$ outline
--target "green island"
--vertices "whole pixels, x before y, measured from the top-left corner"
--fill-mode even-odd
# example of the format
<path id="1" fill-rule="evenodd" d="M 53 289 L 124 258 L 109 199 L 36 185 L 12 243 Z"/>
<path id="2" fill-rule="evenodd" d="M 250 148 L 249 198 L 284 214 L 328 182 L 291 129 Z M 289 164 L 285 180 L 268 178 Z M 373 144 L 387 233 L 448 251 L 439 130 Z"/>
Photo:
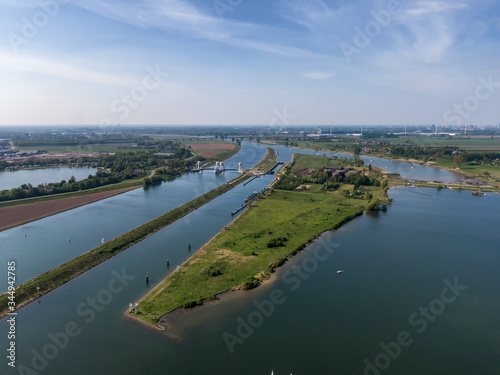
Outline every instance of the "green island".
<path id="1" fill-rule="evenodd" d="M 149 236 L 174 222 L 245 181 L 249 176 L 245 174 L 237 177 L 226 184 L 220 186 L 164 214 L 85 253 L 26 282 L 16 287 L 16 306 L 20 308 L 73 279 Z M 2 293 L 0 297 L 0 319 L 8 314 L 8 293 Z"/>
<path id="2" fill-rule="evenodd" d="M 335 230 L 350 220 L 360 215 L 366 210 L 378 210 L 390 201 L 386 194 L 388 181 L 380 169 L 365 167 L 360 159 L 351 162 L 343 159 L 296 154 L 292 163 L 288 164 L 278 178 L 274 189 L 258 196 L 257 200 L 242 214 L 138 302 L 137 313 L 127 313 L 127 315 L 156 327 L 160 317 L 179 308 L 191 308 L 213 299 L 219 294 L 232 290 L 241 289 L 246 290 L 254 288 L 269 277 L 274 270 L 284 264 L 289 257 L 295 255 L 325 231 Z"/>

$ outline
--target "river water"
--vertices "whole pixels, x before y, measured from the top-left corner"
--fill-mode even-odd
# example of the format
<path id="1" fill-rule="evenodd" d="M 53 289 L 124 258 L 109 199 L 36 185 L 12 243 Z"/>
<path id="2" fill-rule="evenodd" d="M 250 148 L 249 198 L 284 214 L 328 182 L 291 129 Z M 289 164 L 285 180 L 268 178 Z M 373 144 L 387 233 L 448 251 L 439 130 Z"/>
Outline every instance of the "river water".
<path id="1" fill-rule="evenodd" d="M 38 186 L 39 184 L 59 182 L 63 180 L 68 181 L 73 175 L 77 181 L 85 179 L 90 175 L 94 175 L 97 171 L 97 168 L 81 167 L 76 167 L 72 168 L 66 167 L 58 167 L 56 168 L 47 168 L 26 170 L 8 171 L 4 171 L 0 172 L 0 190 L 8 190 L 20 187 L 21 185 L 29 183 L 34 186 Z"/>
<path id="2" fill-rule="evenodd" d="M 274 374 L 373 374 L 376 370 L 365 370 L 367 366 L 380 366 L 382 374 L 500 374 L 500 322 L 498 293 L 500 257 L 494 230 L 498 225 L 499 194 L 475 198 L 470 192 L 416 188 L 391 189 L 390 194 L 395 200 L 387 212 L 362 216 L 333 233 L 328 233 L 277 271 L 272 281 L 252 291 L 234 294 L 204 308 L 196 308 L 174 322 L 177 339 L 145 328 L 122 316 L 128 304 L 137 300 L 190 255 L 187 242 L 194 252 L 232 220 L 230 213 L 249 194 L 266 186 L 273 176 L 264 176 L 245 186 L 241 185 L 166 228 L 19 311 L 16 324 L 17 371 L 7 367 L 5 356 L 0 361 L 1 373 L 16 374 L 22 364 L 44 374 L 268 374 L 274 369 Z M 137 223 L 123 224 L 136 218 L 129 213 L 143 212 L 136 221 L 146 220 L 144 212 L 159 210 L 156 206 L 187 198 L 167 183 L 155 189 L 136 190 L 130 199 L 109 203 L 96 210 L 89 205 L 88 219 L 110 214 L 126 203 L 129 209 L 112 216 L 117 225 L 135 227 Z M 43 258 L 34 251 L 28 256 L 21 256 L 32 249 L 13 241 L 8 249 L 2 241 L 2 253 L 9 253 L 5 259 L 17 259 L 19 274 L 39 272 L 36 266 L 28 266 L 30 257 Z M 35 223 L 50 232 L 82 213 L 78 210 L 57 222 L 42 220 Z M 45 240 L 58 249 L 51 256 L 57 265 L 68 251 L 67 234 L 66 243 L 54 243 L 55 235 Z M 200 179 L 217 185 L 216 178 L 231 178 L 211 173 L 185 175 L 176 181 Z M 108 229 L 87 235 L 89 244 L 103 236 L 112 239 L 113 224 Z M 7 319 L 0 321 L 0 346 L 7 350 Z M 257 161 L 263 156 L 263 147 L 245 144 L 242 151 L 252 153 Z M 241 158 L 233 157 L 234 163 L 255 164 L 251 157 Z M 47 249 L 32 241 L 39 254 L 46 254 Z M 143 211 L 139 208 L 148 201 L 148 196 L 154 202 Z M 18 241 L 30 241 L 35 232 L 30 233 Z M 384 354 L 383 345 L 389 348 L 394 358 Z M 179 190 L 189 191 L 191 187 L 179 183 Z M 59 347 L 53 346 L 51 337 L 59 338 Z M 392 343 L 403 337 L 405 346 Z M 149 285 L 144 282 L 147 271 L 150 281 Z M 66 338 L 65 329 L 75 336 Z M 285 158 L 285 151 L 280 151 L 280 160 Z M 83 219 L 72 226 L 85 225 Z M 266 306 L 265 316 L 258 307 Z M 167 257 L 171 265 L 170 270 L 165 264 Z M 338 269 L 346 270 L 340 275 L 335 274 Z"/>
<path id="3" fill-rule="evenodd" d="M 371 165 L 382 168 L 391 173 L 399 174 L 404 177 L 410 180 L 417 180 L 436 181 L 444 183 L 459 183 L 464 180 L 462 175 L 438 168 L 435 168 L 414 163 L 362 155 L 358 157 L 364 161 L 365 166 Z M 314 155 L 320 155 L 353 158 L 353 155 L 349 154 L 330 152 L 318 152 L 311 150 L 299 149 L 291 147 L 281 146 L 272 146 L 278 153 L 280 160 L 291 160 L 292 153 L 300 153 Z"/>
<path id="4" fill-rule="evenodd" d="M 225 183 L 238 175 L 238 171 L 230 171 L 217 175 L 209 171 L 185 174 L 179 178 L 148 189 L 141 188 L 30 223 L 0 232 L 0 264 L 5 264 L 11 259 L 15 259 L 22 264 L 17 276 L 18 284 L 26 281 L 99 245 L 102 239 L 107 241 L 165 213 Z M 237 169 L 240 160 L 245 167 L 254 165 L 265 156 L 265 148 L 246 142 L 239 153 L 225 162 L 226 169 Z M 0 267 L 0 280 L 6 279 L 7 271 L 5 267 Z M 0 291 L 6 291 L 7 284 L 0 284 Z M 251 183 L 245 191 L 251 189 Z"/>

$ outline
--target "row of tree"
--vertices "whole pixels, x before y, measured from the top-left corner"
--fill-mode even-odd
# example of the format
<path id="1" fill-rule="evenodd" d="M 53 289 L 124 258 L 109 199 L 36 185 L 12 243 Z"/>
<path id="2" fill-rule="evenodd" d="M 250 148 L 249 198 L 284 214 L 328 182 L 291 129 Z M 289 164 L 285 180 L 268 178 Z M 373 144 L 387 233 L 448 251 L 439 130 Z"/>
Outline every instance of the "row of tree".
<path id="1" fill-rule="evenodd" d="M 63 180 L 55 183 L 43 184 L 36 186 L 29 184 L 25 184 L 20 187 L 9 190 L 4 190 L 0 192 L 0 201 L 4 201 L 50 195 L 85 190 L 121 182 L 126 180 L 146 177 L 147 173 L 152 169 L 159 168 L 158 173 L 150 178 L 146 178 L 145 185 L 149 185 L 178 176 L 199 159 L 196 158 L 188 159 L 192 155 L 190 151 L 180 146 L 174 154 L 183 159 L 164 159 L 156 155 L 152 151 L 120 152 L 113 155 L 105 155 L 99 156 L 92 160 L 99 169 L 95 176 L 89 175 L 87 179 L 78 182 L 73 176 L 67 181 Z"/>

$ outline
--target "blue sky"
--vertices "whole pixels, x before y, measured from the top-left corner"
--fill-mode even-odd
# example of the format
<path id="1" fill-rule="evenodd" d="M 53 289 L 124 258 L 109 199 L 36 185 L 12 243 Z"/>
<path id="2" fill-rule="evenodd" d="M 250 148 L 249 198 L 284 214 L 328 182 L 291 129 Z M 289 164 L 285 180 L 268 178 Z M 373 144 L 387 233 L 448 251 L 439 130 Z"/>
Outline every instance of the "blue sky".
<path id="1" fill-rule="evenodd" d="M 0 124 L 45 124 L 64 125 L 121 123 L 126 124 L 260 124 L 287 125 L 334 124 L 500 124 L 500 1 L 484 0 L 429 1 L 367 0 L 138 0 L 134 1 L 100 0 L 0 0 Z"/>

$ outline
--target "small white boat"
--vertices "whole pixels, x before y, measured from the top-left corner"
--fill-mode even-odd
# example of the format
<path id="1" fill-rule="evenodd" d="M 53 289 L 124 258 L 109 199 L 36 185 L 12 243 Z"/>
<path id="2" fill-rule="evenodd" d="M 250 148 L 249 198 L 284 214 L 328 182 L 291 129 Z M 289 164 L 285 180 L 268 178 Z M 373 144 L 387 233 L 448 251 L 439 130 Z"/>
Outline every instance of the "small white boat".
<path id="1" fill-rule="evenodd" d="M 343 270 L 339 270 L 338 269 L 337 274 L 342 274 L 343 272 Z"/>

